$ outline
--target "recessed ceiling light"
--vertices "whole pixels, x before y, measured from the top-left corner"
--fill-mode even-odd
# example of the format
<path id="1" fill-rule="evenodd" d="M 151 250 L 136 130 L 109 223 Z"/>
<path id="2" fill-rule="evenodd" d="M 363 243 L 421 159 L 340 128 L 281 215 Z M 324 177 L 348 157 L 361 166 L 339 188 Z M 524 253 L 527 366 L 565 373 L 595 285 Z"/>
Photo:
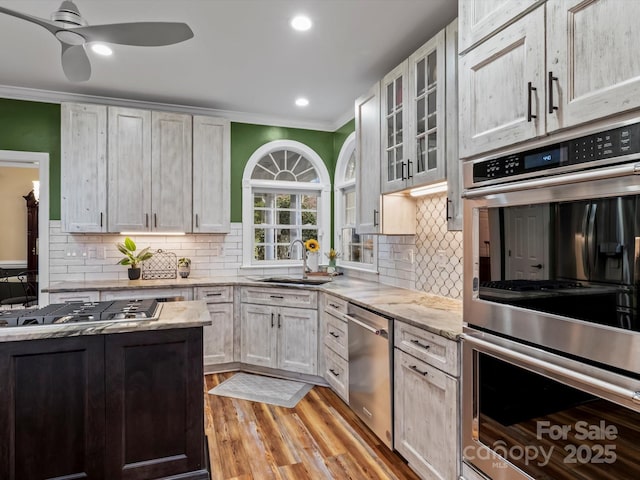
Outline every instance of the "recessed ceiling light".
<path id="1" fill-rule="evenodd" d="M 96 43 L 91 45 L 91 47 L 92 51 L 100 55 L 106 56 L 110 56 L 113 52 L 111 48 L 108 46 L 104 44 L 98 43 Z"/>
<path id="2" fill-rule="evenodd" d="M 291 25 L 295 30 L 300 31 L 306 31 L 310 29 L 312 25 L 312 23 L 309 17 L 302 15 L 294 17 L 291 21 Z"/>
<path id="3" fill-rule="evenodd" d="M 300 107 L 304 107 L 309 105 L 309 100 L 305 98 L 301 97 L 295 100 L 295 104 Z"/>

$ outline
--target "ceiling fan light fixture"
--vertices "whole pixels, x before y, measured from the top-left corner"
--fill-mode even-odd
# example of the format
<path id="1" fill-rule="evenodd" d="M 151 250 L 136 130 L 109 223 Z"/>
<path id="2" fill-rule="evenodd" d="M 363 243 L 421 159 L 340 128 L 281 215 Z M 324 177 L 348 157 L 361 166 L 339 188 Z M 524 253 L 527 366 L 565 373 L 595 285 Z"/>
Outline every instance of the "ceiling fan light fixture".
<path id="1" fill-rule="evenodd" d="M 304 15 L 298 15 L 291 20 L 291 26 L 294 30 L 301 31 L 305 31 L 309 30 L 312 26 L 312 22 L 311 22 L 310 18 Z"/>
<path id="2" fill-rule="evenodd" d="M 111 56 L 113 53 L 113 51 L 108 45 L 100 43 L 93 43 L 91 46 L 92 51 L 97 54 L 104 56 Z"/>
<path id="3" fill-rule="evenodd" d="M 75 32 L 68 30 L 61 30 L 57 32 L 56 31 L 55 35 L 58 40 L 69 45 L 83 45 L 87 40 L 81 35 Z"/>

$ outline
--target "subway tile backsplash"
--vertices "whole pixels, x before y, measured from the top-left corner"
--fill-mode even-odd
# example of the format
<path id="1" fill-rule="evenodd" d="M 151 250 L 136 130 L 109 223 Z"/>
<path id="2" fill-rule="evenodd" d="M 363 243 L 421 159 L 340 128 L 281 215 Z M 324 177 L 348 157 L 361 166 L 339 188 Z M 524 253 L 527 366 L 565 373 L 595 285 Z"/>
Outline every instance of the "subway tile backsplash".
<path id="1" fill-rule="evenodd" d="M 378 240 L 378 275 L 365 272 L 349 271 L 345 274 L 382 283 L 457 299 L 462 299 L 462 232 L 448 232 L 445 219 L 446 195 L 417 198 L 417 232 L 415 236 L 380 236 Z M 299 267 L 293 267 L 287 270 L 270 268 L 242 269 L 242 223 L 232 223 L 230 234 L 203 234 L 179 236 L 132 236 L 139 249 L 150 246 L 153 251 L 159 249 L 175 253 L 177 258 L 188 257 L 192 259 L 191 277 L 205 277 L 245 275 L 295 274 L 299 272 Z M 127 267 L 117 264 L 122 257 L 114 245 L 125 237 L 117 234 L 68 234 L 61 232 L 60 221 L 50 221 L 50 282 L 127 279 Z"/>

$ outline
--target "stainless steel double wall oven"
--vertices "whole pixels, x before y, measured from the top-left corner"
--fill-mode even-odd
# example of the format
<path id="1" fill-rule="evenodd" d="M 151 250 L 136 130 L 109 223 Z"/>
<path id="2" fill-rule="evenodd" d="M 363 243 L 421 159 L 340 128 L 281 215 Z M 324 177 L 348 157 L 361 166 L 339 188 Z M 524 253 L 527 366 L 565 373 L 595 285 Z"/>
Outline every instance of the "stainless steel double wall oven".
<path id="1" fill-rule="evenodd" d="M 464 318 L 466 323 L 463 354 L 463 461 L 493 479 L 640 479 L 640 328 L 640 118 L 538 142 L 533 149 L 470 161 L 463 166 L 465 189 L 465 255 Z"/>

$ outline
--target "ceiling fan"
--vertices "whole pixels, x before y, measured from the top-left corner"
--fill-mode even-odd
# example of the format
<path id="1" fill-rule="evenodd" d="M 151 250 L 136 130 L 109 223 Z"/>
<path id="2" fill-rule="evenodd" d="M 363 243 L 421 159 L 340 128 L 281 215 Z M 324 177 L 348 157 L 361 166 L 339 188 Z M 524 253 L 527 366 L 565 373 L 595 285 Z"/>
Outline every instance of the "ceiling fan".
<path id="1" fill-rule="evenodd" d="M 68 79 L 72 81 L 87 81 L 91 75 L 91 65 L 85 50 L 85 44 L 92 42 L 97 42 L 136 46 L 162 46 L 175 44 L 189 39 L 194 36 L 193 32 L 187 24 L 174 22 L 142 22 L 111 24 L 89 26 L 85 19 L 81 16 L 77 7 L 72 1 L 64 0 L 57 11 L 51 15 L 51 21 L 2 7 L 0 7 L 0 12 L 34 23 L 43 27 L 53 34 L 61 43 L 62 49 L 61 61 L 64 72 Z"/>

